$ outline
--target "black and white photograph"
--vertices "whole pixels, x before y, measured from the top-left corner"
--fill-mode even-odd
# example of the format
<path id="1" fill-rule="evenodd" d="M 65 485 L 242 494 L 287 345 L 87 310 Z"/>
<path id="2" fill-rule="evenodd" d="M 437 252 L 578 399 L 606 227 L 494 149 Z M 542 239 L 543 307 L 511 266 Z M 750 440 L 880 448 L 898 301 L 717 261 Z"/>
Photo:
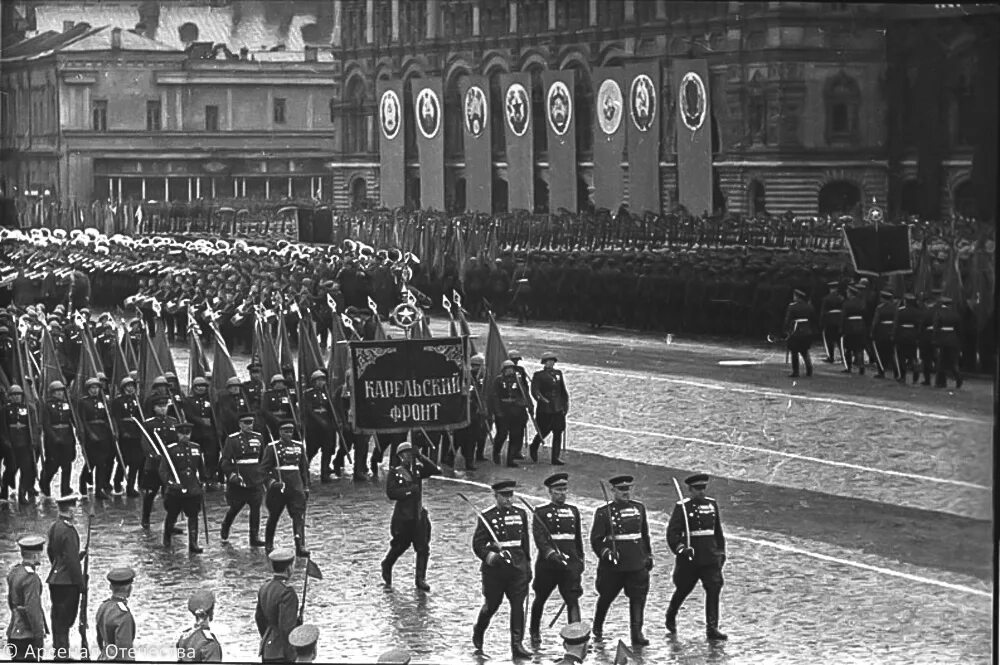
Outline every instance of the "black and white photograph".
<path id="1" fill-rule="evenodd" d="M 613 665 L 992 663 L 997 657 L 997 389 L 996 258 L 1000 80 L 1000 3 L 770 2 L 648 0 L 0 0 L 0 631 L 0 661 Z"/>

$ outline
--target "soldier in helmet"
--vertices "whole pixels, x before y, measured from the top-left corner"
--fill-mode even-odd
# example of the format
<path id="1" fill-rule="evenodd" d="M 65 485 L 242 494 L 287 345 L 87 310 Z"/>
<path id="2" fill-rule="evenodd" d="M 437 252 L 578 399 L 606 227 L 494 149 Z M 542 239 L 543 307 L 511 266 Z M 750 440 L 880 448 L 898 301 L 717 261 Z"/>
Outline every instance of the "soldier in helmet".
<path id="1" fill-rule="evenodd" d="M 9 655 L 13 661 L 40 661 L 45 636 L 48 632 L 41 603 L 42 582 L 37 572 L 45 540 L 42 536 L 28 535 L 18 540 L 22 561 L 11 568 L 7 575 L 7 602 L 12 611 L 6 634 Z"/>
<path id="2" fill-rule="evenodd" d="M 261 400 L 264 389 L 260 363 L 255 360 L 248 365 L 249 380 L 243 383 L 243 392 L 249 402 L 251 409 L 255 411 L 259 411 L 261 404 Z"/>
<path id="3" fill-rule="evenodd" d="M 286 507 L 292 520 L 297 556 L 307 557 L 309 553 L 305 546 L 305 514 L 310 482 L 308 470 L 308 460 L 303 443 L 293 439 L 295 428 L 293 423 L 289 421 L 279 425 L 279 439 L 269 443 L 263 454 L 261 468 L 267 489 L 265 501 L 269 512 L 265 530 L 265 546 L 270 553 L 272 548 L 277 523 Z"/>
<path id="4" fill-rule="evenodd" d="M 144 529 L 149 529 L 151 512 L 155 497 L 163 486 L 159 472 L 160 463 L 166 446 L 177 441 L 176 419 L 167 415 L 169 399 L 166 395 L 158 395 L 151 403 L 152 415 L 143 422 L 145 433 L 142 439 L 144 454 L 144 459 L 140 485 L 143 496 L 143 503 L 141 517 L 141 524 Z"/>
<path id="5" fill-rule="evenodd" d="M 426 581 L 426 571 L 429 559 L 429 545 L 431 530 L 430 520 L 422 501 L 422 480 L 440 472 L 440 468 L 427 458 L 417 452 L 409 442 L 403 441 L 396 449 L 401 463 L 392 470 L 387 477 L 386 492 L 389 499 L 396 501 L 391 524 L 391 538 L 390 549 L 381 565 L 382 578 L 387 586 L 391 586 L 392 570 L 397 559 L 412 545 L 416 555 L 416 568 L 415 583 L 417 588 L 428 592 L 430 588 Z"/>
<path id="6" fill-rule="evenodd" d="M 139 493 L 136 488 L 137 479 L 143 463 L 143 450 L 142 433 L 139 425 L 142 421 L 142 414 L 137 393 L 135 380 L 130 377 L 124 377 L 119 384 L 120 394 L 112 400 L 110 407 L 112 415 L 116 423 L 119 437 L 119 446 L 125 466 L 119 461 L 115 473 L 114 482 L 116 491 L 119 491 L 122 481 L 126 480 L 125 492 L 128 497 L 138 497 Z"/>
<path id="7" fill-rule="evenodd" d="M 455 443 L 461 452 L 465 462 L 465 470 L 470 471 L 476 470 L 475 462 L 484 460 L 484 453 L 487 427 L 484 404 L 482 399 L 484 375 L 483 369 L 484 359 L 482 354 L 477 353 L 470 360 L 470 374 L 471 382 L 469 390 L 470 410 L 469 424 L 464 428 L 455 431 L 454 435 Z"/>
<path id="8" fill-rule="evenodd" d="M 214 617 L 215 595 L 210 589 L 199 589 L 192 594 L 188 602 L 188 609 L 193 614 L 195 621 L 194 626 L 183 633 L 177 643 L 177 654 L 179 662 L 192 662 L 196 663 L 211 662 L 222 662 L 222 651 L 220 643 L 209 627 L 210 622 Z"/>
<path id="9" fill-rule="evenodd" d="M 48 388 L 49 396 L 45 403 L 43 414 L 43 430 L 45 434 L 45 442 L 46 456 L 40 479 L 41 492 L 46 496 L 51 496 L 50 484 L 57 471 L 61 471 L 61 494 L 68 495 L 71 491 L 71 471 L 76 451 L 74 426 L 72 409 L 66 397 L 65 385 L 57 380 L 50 383 Z"/>
<path id="10" fill-rule="evenodd" d="M 29 411 L 24 401 L 24 392 L 20 385 L 12 384 L 8 390 L 7 402 L 0 412 L 0 425 L 3 435 L 0 439 L 5 439 L 11 449 L 14 466 L 9 468 L 2 482 L 5 488 L 14 486 L 15 473 L 18 479 L 18 499 L 20 503 L 33 502 L 35 494 L 36 464 L 31 437 L 29 417 Z"/>
<path id="11" fill-rule="evenodd" d="M 219 472 L 218 467 L 220 450 L 213 409 L 209 396 L 209 381 L 203 377 L 197 377 L 192 381 L 191 394 L 183 400 L 186 419 L 194 426 L 192 433 L 192 439 L 201 449 L 205 459 L 208 488 L 214 490 L 219 479 Z"/>
<path id="12" fill-rule="evenodd" d="M 261 458 L 264 448 L 264 440 L 262 435 L 254 430 L 255 415 L 247 409 L 237 415 L 238 431 L 229 435 L 224 443 L 220 461 L 221 471 L 227 479 L 226 488 L 226 498 L 229 508 L 221 526 L 221 541 L 228 542 L 231 525 L 243 507 L 249 505 L 250 515 L 249 542 L 251 547 L 259 547 L 265 544 L 259 537 L 261 506 L 264 494 Z"/>
<path id="13" fill-rule="evenodd" d="M 490 410 L 497 422 L 497 436 L 494 442 L 493 458 L 495 463 L 499 463 L 500 451 L 497 446 L 502 446 L 502 435 L 506 434 L 509 439 L 507 446 L 506 467 L 517 467 L 515 460 L 522 448 L 526 426 L 529 417 L 530 403 L 518 375 L 516 366 L 512 360 L 504 360 L 501 366 L 501 373 L 494 381 L 493 390 L 490 395 Z"/>
<path id="14" fill-rule="evenodd" d="M 93 482 L 97 499 L 108 499 L 111 491 L 111 471 L 115 442 L 109 413 L 107 409 L 100 380 L 95 377 L 87 380 L 85 384 L 85 394 L 80 400 L 78 407 L 84 435 L 84 445 L 89 466 L 81 470 L 79 484 L 80 495 L 86 495 L 88 483 Z"/>
<path id="15" fill-rule="evenodd" d="M 290 394 L 286 386 L 285 377 L 280 374 L 274 374 L 270 380 L 270 389 L 263 394 L 261 400 L 261 416 L 269 433 L 273 434 L 278 432 L 279 424 L 284 421 L 288 421 L 295 425 L 295 418 L 294 405 Z"/>
<path id="16" fill-rule="evenodd" d="M 167 393 L 170 397 L 171 401 L 171 413 L 177 417 L 179 421 L 183 422 L 188 419 L 185 412 L 184 395 L 179 384 L 179 380 L 175 373 L 171 371 L 166 371 L 163 376 L 167 382 Z"/>
<path id="17" fill-rule="evenodd" d="M 164 376 L 158 376 L 153 379 L 150 392 L 146 397 L 142 406 L 143 413 L 149 416 L 153 411 L 153 402 L 162 397 L 166 397 L 168 401 L 168 405 L 171 400 L 169 384 Z M 178 415 L 168 408 L 169 415 L 174 418 L 179 420 Z"/>
<path id="18" fill-rule="evenodd" d="M 337 428 L 331 398 L 326 388 L 326 372 L 318 369 L 313 372 L 310 378 L 312 387 L 304 392 L 302 398 L 302 411 L 304 423 L 306 449 L 310 464 L 316 453 L 321 451 L 321 482 L 328 482 L 332 473 L 331 465 Z"/>
<path id="19" fill-rule="evenodd" d="M 254 410 L 243 391 L 243 385 L 237 376 L 233 376 L 226 381 L 226 392 L 218 396 L 215 413 L 218 419 L 219 430 L 225 438 L 239 429 L 240 414 Z"/>
<path id="20" fill-rule="evenodd" d="M 537 423 L 539 430 L 536 434 L 529 448 L 531 459 L 537 461 L 538 450 L 548 432 L 552 432 L 551 464 L 562 465 L 560 455 L 562 448 L 562 440 L 566 425 L 566 415 L 568 411 L 568 394 L 562 372 L 555 368 L 556 354 L 545 351 L 540 358 L 544 368 L 534 373 L 531 382 L 531 393 L 537 403 Z"/>

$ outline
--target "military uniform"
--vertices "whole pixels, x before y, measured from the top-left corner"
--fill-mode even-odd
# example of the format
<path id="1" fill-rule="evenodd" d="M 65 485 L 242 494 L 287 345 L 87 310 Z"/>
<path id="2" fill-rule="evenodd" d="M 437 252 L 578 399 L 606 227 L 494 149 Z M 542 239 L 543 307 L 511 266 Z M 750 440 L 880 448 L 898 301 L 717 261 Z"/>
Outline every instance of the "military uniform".
<path id="1" fill-rule="evenodd" d="M 77 619 L 81 590 L 84 584 L 84 580 L 81 563 L 80 539 L 71 516 L 62 515 L 49 527 L 47 551 L 51 566 L 49 575 L 46 581 L 49 587 L 51 604 L 52 642 L 56 660 L 69 660 L 69 631 Z M 74 495 L 67 495 L 56 500 L 60 507 L 77 503 Z"/>
<path id="2" fill-rule="evenodd" d="M 923 380 L 922 385 L 929 386 L 931 374 L 935 372 L 936 361 L 935 357 L 934 336 L 935 315 L 938 307 L 931 298 L 925 298 L 925 307 L 922 312 L 923 317 L 919 325 L 918 344 Z"/>
<path id="3" fill-rule="evenodd" d="M 490 393 L 491 409 L 496 421 L 496 433 L 494 441 L 493 459 L 495 463 L 499 463 L 500 448 L 508 437 L 506 463 L 507 467 L 516 467 L 515 459 L 520 453 L 523 443 L 526 426 L 529 416 L 530 403 L 523 390 L 515 368 L 514 372 L 505 372 L 495 378 L 492 392 Z"/>
<path id="4" fill-rule="evenodd" d="M 188 537 L 189 551 L 199 554 L 202 550 L 198 545 L 198 519 L 203 499 L 203 484 L 206 474 L 204 462 L 199 445 L 190 440 L 186 441 L 180 439 L 167 445 L 167 455 L 160 460 L 159 473 L 161 482 L 165 488 L 164 497 L 164 508 L 166 512 L 163 533 L 164 546 L 169 546 L 178 515 L 182 512 L 186 515 L 188 523 Z M 189 423 L 177 424 L 179 438 L 186 430 L 189 434 L 193 426 Z"/>
<path id="5" fill-rule="evenodd" d="M 552 436 L 551 464 L 561 464 L 560 455 L 562 448 L 562 440 L 565 429 L 569 398 L 562 372 L 554 367 L 547 367 L 535 372 L 531 380 L 530 392 L 537 404 L 535 416 L 538 429 L 529 449 L 532 460 L 537 461 L 537 452 L 545 437 L 551 432 Z M 556 361 L 555 354 L 547 352 L 542 355 L 543 364 L 548 360 Z"/>
<path id="6" fill-rule="evenodd" d="M 114 479 L 116 488 L 125 480 L 126 484 L 126 493 L 130 496 L 137 496 L 136 483 L 144 460 L 142 433 L 136 421 L 141 421 L 142 415 L 138 398 L 136 394 L 129 395 L 123 392 L 112 400 L 110 407 L 112 416 L 115 420 L 119 436 L 119 445 L 125 465 L 124 469 L 119 462 Z"/>
<path id="7" fill-rule="evenodd" d="M 238 431 L 239 427 L 238 422 L 240 413 L 255 412 L 256 408 L 252 406 L 243 391 L 240 383 L 234 377 L 233 383 L 227 385 L 227 392 L 219 396 L 216 407 L 216 412 L 219 422 L 219 428 L 224 438 Z M 234 396 L 228 387 L 233 385 L 240 388 Z"/>
<path id="8" fill-rule="evenodd" d="M 866 347 L 865 303 L 857 294 L 857 289 L 852 286 L 849 297 L 843 303 L 841 316 L 842 342 L 842 353 L 845 364 L 845 373 L 849 373 L 853 369 L 854 362 L 858 364 L 859 373 L 864 375 L 864 351 Z"/>
<path id="9" fill-rule="evenodd" d="M 726 559 L 726 545 L 721 524 L 718 505 L 714 498 L 707 497 L 690 497 L 676 503 L 667 527 L 667 544 L 676 557 L 673 581 L 676 587 L 666 614 L 666 624 L 669 631 L 674 633 L 677 611 L 700 579 L 706 591 L 706 627 L 710 637 L 725 639 L 718 631 L 719 615 L 719 603 L 723 581 L 722 569 Z M 688 485 L 704 487 L 708 480 L 707 474 L 695 474 L 684 480 Z"/>
<path id="10" fill-rule="evenodd" d="M 293 523 L 293 530 L 297 551 L 300 556 L 305 556 L 305 514 L 309 485 L 308 460 L 303 444 L 293 439 L 286 441 L 279 439 L 268 444 L 263 452 L 261 468 L 267 490 L 265 501 L 269 513 L 265 529 L 265 543 L 269 551 L 272 547 L 277 523 L 286 507 Z M 282 424 L 286 429 L 291 424 Z"/>
<path id="11" fill-rule="evenodd" d="M 438 467 L 425 457 L 416 455 L 411 466 L 400 465 L 393 468 L 386 479 L 386 493 L 389 499 L 395 502 L 390 530 L 391 536 L 390 548 L 381 565 L 383 579 L 387 585 L 391 585 L 392 568 L 398 558 L 412 545 L 416 555 L 416 583 L 419 589 L 425 587 L 429 590 L 425 580 L 429 556 L 429 543 L 431 535 L 431 525 L 428 513 L 422 503 L 422 480 L 441 472 Z M 402 443 L 397 450 L 412 450 L 410 443 Z"/>
<path id="12" fill-rule="evenodd" d="M 7 575 L 7 602 L 10 613 L 10 619 L 6 633 L 7 642 L 10 649 L 11 660 L 16 662 L 37 661 L 41 660 L 44 637 L 48 632 L 41 603 L 41 594 L 42 584 L 35 564 L 24 561 L 11 567 Z M 40 552 L 45 541 L 39 536 L 26 536 L 19 540 L 18 544 L 23 555 Z"/>
<path id="13" fill-rule="evenodd" d="M 276 437 L 280 423 L 287 421 L 295 421 L 294 405 L 290 391 L 286 388 L 267 390 L 262 396 L 260 413 L 264 423 L 269 432 Z M 293 438 L 298 436 L 297 426 Z"/>
<path id="14" fill-rule="evenodd" d="M 915 297 L 908 293 L 904 299 L 904 304 L 896 310 L 893 325 L 893 337 L 895 348 L 895 364 L 900 383 L 905 383 L 908 370 L 912 372 L 914 385 L 919 379 L 919 367 L 917 359 L 917 347 L 921 322 L 923 318 L 923 314 L 917 306 Z"/>
<path id="15" fill-rule="evenodd" d="M 211 402 L 207 392 L 207 382 L 203 379 L 206 391 L 201 394 L 194 392 L 184 399 L 184 413 L 187 420 L 193 424 L 192 439 L 200 448 L 204 456 L 207 482 L 214 483 L 219 481 L 219 459 L 220 451 L 218 435 Z"/>
<path id="16" fill-rule="evenodd" d="M 72 406 L 64 399 L 52 397 L 46 401 L 43 413 L 43 430 L 45 434 L 45 443 L 46 455 L 40 480 L 41 492 L 47 496 L 51 494 L 50 485 L 56 473 L 61 471 L 61 494 L 68 495 L 71 491 L 71 473 L 76 451 Z"/>
<path id="17" fill-rule="evenodd" d="M 803 291 L 796 289 L 794 293 L 796 299 L 787 306 L 784 322 L 784 328 L 787 335 L 787 347 L 791 355 L 792 372 L 790 377 L 799 377 L 799 356 L 801 355 L 804 364 L 807 377 L 812 375 L 813 368 L 809 351 L 816 324 L 816 315 L 815 310 L 811 304 L 805 300 L 806 296 Z"/>
<path id="18" fill-rule="evenodd" d="M 897 307 L 893 301 L 891 291 L 882 291 L 883 301 L 877 307 L 872 318 L 871 338 L 878 367 L 876 378 L 884 378 L 887 367 L 891 367 L 895 379 L 899 379 L 899 371 L 893 360 L 895 353 L 892 334 Z"/>
<path id="19" fill-rule="evenodd" d="M 130 583 L 134 577 L 134 572 L 127 568 L 121 568 L 110 571 L 107 577 L 112 584 L 112 596 L 101 603 L 95 615 L 95 624 L 98 648 L 101 652 L 98 661 L 135 661 L 134 643 L 136 631 L 135 621 L 128 605 L 128 596 L 121 587 Z"/>
<path id="20" fill-rule="evenodd" d="M 302 398 L 302 412 L 304 422 L 306 449 L 309 460 L 313 459 L 317 452 L 322 452 L 321 459 L 321 474 L 325 477 L 329 476 L 329 470 L 334 451 L 337 429 L 331 405 L 331 399 L 325 388 L 314 387 L 304 391 Z"/>
<path id="21" fill-rule="evenodd" d="M 249 543 L 253 547 L 263 544 L 259 539 L 259 530 L 261 509 L 264 493 L 264 479 L 261 466 L 261 459 L 264 449 L 264 440 L 260 433 L 253 431 L 246 433 L 239 431 L 228 436 L 223 446 L 220 463 L 222 472 L 227 479 L 226 498 L 229 507 L 221 528 L 221 538 L 224 542 L 228 539 L 231 526 L 239 512 L 248 505 L 250 510 Z"/>
<path id="22" fill-rule="evenodd" d="M 177 441 L 176 427 L 179 421 L 170 416 L 153 416 L 145 420 L 143 424 L 149 438 L 143 437 L 143 445 L 145 456 L 140 484 L 140 488 L 143 493 L 143 503 L 141 517 L 141 523 L 144 528 L 148 528 L 154 499 L 164 485 L 160 477 L 159 468 L 162 457 L 162 447 L 167 446 Z M 151 439 L 155 443 L 155 447 L 149 443 Z"/>
<path id="23" fill-rule="evenodd" d="M 297 626 L 298 599 L 295 591 L 289 583 L 288 576 L 285 572 L 294 560 L 294 555 L 291 551 L 275 550 L 269 556 L 276 574 L 259 589 L 255 613 L 255 622 L 261 639 L 258 653 L 263 662 L 292 662 L 295 657 L 295 652 L 288 640 L 289 633 Z"/>
<path id="24" fill-rule="evenodd" d="M 90 467 L 81 470 L 79 488 L 82 495 L 87 494 L 87 485 L 92 482 L 99 496 L 111 492 L 111 470 L 114 453 L 114 435 L 107 406 L 101 394 L 94 396 L 86 395 L 79 400 L 78 409 L 85 437 L 84 443 Z"/>
<path id="25" fill-rule="evenodd" d="M 213 592 L 207 589 L 198 589 L 190 598 L 188 602 L 188 609 L 197 618 L 194 626 L 183 633 L 178 640 L 176 645 L 178 662 L 192 662 L 197 663 L 222 661 L 222 649 L 220 643 L 209 627 L 209 618 L 215 605 L 215 597 Z"/>
<path id="26" fill-rule="evenodd" d="M 4 485 L 13 487 L 16 473 L 18 481 L 18 501 L 24 504 L 33 499 L 35 492 L 36 460 L 32 445 L 28 407 L 23 403 L 23 393 L 21 402 L 9 401 L 2 409 L 0 424 L 4 431 L 3 437 L 10 447 L 14 465 L 5 476 Z M 16 387 L 12 385 L 8 393 L 14 393 Z"/>
<path id="27" fill-rule="evenodd" d="M 952 305 L 951 299 L 944 297 L 933 319 L 933 343 L 936 350 L 936 387 L 946 387 L 948 372 L 954 377 L 956 388 L 960 388 L 964 382 L 959 367 L 959 357 L 961 352 L 962 336 L 962 322 L 961 317 Z"/>

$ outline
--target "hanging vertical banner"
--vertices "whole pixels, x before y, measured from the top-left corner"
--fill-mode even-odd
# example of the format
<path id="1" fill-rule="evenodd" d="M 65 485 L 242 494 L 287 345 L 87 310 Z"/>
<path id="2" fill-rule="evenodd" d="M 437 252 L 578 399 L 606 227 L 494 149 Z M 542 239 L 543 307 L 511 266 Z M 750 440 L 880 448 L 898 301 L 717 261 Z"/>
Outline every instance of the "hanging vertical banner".
<path id="1" fill-rule="evenodd" d="M 545 93 L 545 113 L 548 151 L 549 201 L 549 212 L 556 213 L 561 207 L 573 212 L 577 212 L 577 170 L 576 147 L 576 123 L 587 119 L 578 118 L 574 95 L 575 85 L 575 71 L 571 69 L 555 71 L 546 71 L 541 74 Z"/>
<path id="2" fill-rule="evenodd" d="M 377 81 L 377 109 L 376 120 L 379 126 L 380 190 L 381 206 L 392 209 L 403 206 L 405 201 L 404 178 L 405 163 L 404 156 L 405 145 L 402 98 L 402 81 L 397 79 Z"/>
<path id="3" fill-rule="evenodd" d="M 712 192 L 711 111 L 707 62 L 703 60 L 675 60 L 673 64 L 673 90 L 676 97 L 677 118 L 676 129 L 678 184 L 679 203 L 687 208 L 692 215 L 699 215 L 713 212 Z"/>
<path id="4" fill-rule="evenodd" d="M 462 97 L 463 129 L 467 209 L 471 212 L 492 213 L 492 145 L 489 91 L 491 90 L 486 76 L 467 76 L 459 80 L 459 89 Z"/>
<path id="5" fill-rule="evenodd" d="M 597 209 L 604 208 L 616 212 L 623 202 L 624 192 L 624 182 L 621 162 L 625 145 L 626 130 L 624 122 L 625 108 L 622 82 L 624 77 L 624 70 L 618 66 L 610 68 L 594 68 L 593 73 L 594 88 L 597 92 L 595 102 L 593 127 L 594 191 L 594 204 Z"/>
<path id="6" fill-rule="evenodd" d="M 500 75 L 503 105 L 507 163 L 508 197 L 508 210 L 512 212 L 519 209 L 532 211 L 534 207 L 534 181 L 533 126 L 531 114 L 531 75 L 526 72 Z"/>
<path id="7" fill-rule="evenodd" d="M 633 213 L 642 214 L 649 211 L 658 213 L 661 209 L 659 164 L 660 138 L 659 105 L 660 67 L 659 60 L 631 64 L 626 67 L 626 80 L 628 84 L 626 89 L 627 129 L 629 176 L 629 206 Z"/>
<path id="8" fill-rule="evenodd" d="M 420 78 L 411 80 L 411 88 L 419 163 L 421 207 L 441 211 L 445 211 L 444 174 L 444 159 L 442 85 L 440 78 Z"/>

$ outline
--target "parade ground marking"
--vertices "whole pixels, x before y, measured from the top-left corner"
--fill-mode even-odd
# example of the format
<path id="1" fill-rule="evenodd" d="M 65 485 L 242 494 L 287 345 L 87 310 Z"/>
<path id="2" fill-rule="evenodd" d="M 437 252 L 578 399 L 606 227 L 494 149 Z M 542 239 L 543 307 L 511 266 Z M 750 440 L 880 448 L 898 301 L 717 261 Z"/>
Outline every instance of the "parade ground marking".
<path id="1" fill-rule="evenodd" d="M 598 369 L 590 366 L 565 364 L 563 366 L 582 373 L 589 373 L 628 378 L 666 382 L 714 390 L 727 391 L 739 393 L 817 402 L 862 408 L 927 418 L 992 425 L 993 420 L 964 416 L 959 416 L 925 411 L 921 411 L 879 404 L 860 402 L 830 397 L 805 395 L 779 391 L 739 387 L 731 384 L 717 383 L 708 383 L 650 373 L 646 374 Z"/>
<path id="2" fill-rule="evenodd" d="M 566 420 L 569 424 L 638 436 L 666 439 L 673 439 L 688 442 L 779 456 L 804 461 L 878 474 L 905 478 L 934 483 L 952 485 L 985 491 L 991 491 L 990 487 L 965 481 L 935 477 L 877 468 L 802 455 L 770 449 L 685 436 L 675 435 L 642 430 L 635 430 L 573 420 Z"/>
<path id="3" fill-rule="evenodd" d="M 726 534 L 726 539 L 774 549 L 827 562 L 855 568 L 923 584 L 936 586 L 953 591 L 992 599 L 993 593 L 964 585 L 947 582 L 887 568 L 841 558 L 767 540 L 763 540 L 746 536 Z M 469 485 L 492 491 L 491 486 L 485 483 L 462 478 L 439 476 L 431 476 L 435 479 Z M 585 499 L 578 502 L 590 510 L 605 504 L 602 502 Z M 550 499 L 518 491 L 519 496 L 536 501 L 548 502 Z M 665 530 L 667 526 L 665 521 L 654 519 L 648 519 L 649 523 Z"/>

